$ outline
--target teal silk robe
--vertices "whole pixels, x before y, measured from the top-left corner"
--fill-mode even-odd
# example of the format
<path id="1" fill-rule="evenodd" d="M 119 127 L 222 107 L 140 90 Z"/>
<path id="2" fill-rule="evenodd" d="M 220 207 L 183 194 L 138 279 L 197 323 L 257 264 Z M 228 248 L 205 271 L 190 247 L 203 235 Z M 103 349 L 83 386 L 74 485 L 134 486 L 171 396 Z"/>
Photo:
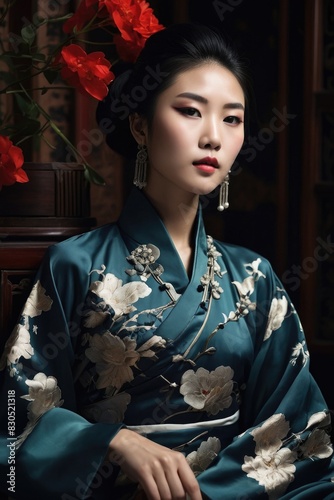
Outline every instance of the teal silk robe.
<path id="1" fill-rule="evenodd" d="M 50 247 L 17 325 L 9 339 L 1 359 L 2 392 L 1 411 L 1 489 L 13 498 L 38 500 L 101 499 L 132 499 L 138 487 L 124 476 L 118 466 L 106 460 L 109 442 L 121 427 L 128 427 L 159 443 L 184 453 L 199 482 L 204 499 L 218 500 L 334 498 L 334 467 L 328 430 L 330 421 L 325 402 L 309 371 L 309 355 L 298 316 L 284 288 L 265 259 L 247 249 L 214 241 L 206 235 L 200 209 L 196 221 L 193 271 L 189 278 L 163 223 L 143 193 L 135 188 L 117 223 L 104 226 Z M 179 217 L 188 215 L 182 209 Z"/>

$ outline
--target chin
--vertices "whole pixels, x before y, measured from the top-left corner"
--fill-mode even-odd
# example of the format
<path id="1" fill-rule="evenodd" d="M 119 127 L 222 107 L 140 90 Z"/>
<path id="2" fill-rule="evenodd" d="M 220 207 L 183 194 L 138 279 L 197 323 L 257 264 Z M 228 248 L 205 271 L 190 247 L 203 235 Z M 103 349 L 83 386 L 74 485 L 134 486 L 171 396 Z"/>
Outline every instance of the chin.
<path id="1" fill-rule="evenodd" d="M 209 187 L 207 187 L 203 186 L 195 192 L 193 193 L 200 196 L 205 196 L 209 195 L 209 194 L 214 192 L 215 190 L 219 188 L 219 185 L 214 184 L 216 185 Z"/>

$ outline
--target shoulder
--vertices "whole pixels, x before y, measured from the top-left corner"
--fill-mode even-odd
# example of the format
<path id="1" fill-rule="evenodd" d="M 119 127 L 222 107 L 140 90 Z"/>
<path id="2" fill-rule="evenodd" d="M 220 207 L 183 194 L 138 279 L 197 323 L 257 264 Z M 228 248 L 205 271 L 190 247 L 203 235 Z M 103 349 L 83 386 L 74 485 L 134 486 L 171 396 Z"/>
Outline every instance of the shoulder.
<path id="1" fill-rule="evenodd" d="M 256 288 L 271 294 L 275 293 L 277 287 L 282 288 L 282 285 L 273 268 L 269 260 L 262 255 L 251 249 L 237 245 L 222 242 L 214 240 L 214 244 L 217 250 L 221 255 L 222 263 L 232 281 L 242 281 L 250 276 L 253 276 L 257 284 Z"/>
<path id="2" fill-rule="evenodd" d="M 70 237 L 63 241 L 52 245 L 48 249 L 47 256 L 53 264 L 62 263 L 60 264 L 80 263 L 82 264 L 87 259 L 91 261 L 93 256 L 105 249 L 105 251 L 112 246 L 119 236 L 119 232 L 116 223 L 111 223 L 78 235 Z"/>
<path id="3" fill-rule="evenodd" d="M 246 247 L 228 243 L 224 243 L 217 240 L 213 240 L 214 244 L 219 252 L 221 253 L 223 259 L 226 260 L 227 265 L 229 263 L 234 266 L 244 268 L 245 265 L 253 264 L 252 263 L 257 261 L 259 265 L 267 270 L 273 271 L 271 264 L 267 258 L 253 250 Z"/>

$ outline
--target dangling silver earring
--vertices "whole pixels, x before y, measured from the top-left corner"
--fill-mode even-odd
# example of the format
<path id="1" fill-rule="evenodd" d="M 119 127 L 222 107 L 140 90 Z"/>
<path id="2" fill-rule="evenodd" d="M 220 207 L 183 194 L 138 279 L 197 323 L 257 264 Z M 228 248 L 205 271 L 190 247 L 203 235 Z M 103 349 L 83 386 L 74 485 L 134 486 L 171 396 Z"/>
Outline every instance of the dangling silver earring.
<path id="1" fill-rule="evenodd" d="M 135 166 L 135 170 L 133 182 L 134 185 L 141 189 L 146 186 L 147 169 L 148 159 L 147 149 L 146 145 L 138 144 L 138 149 Z"/>
<path id="2" fill-rule="evenodd" d="M 229 182 L 229 172 L 220 186 L 219 197 L 219 203 L 217 209 L 218 211 L 222 211 L 228 208 L 229 206 L 228 198 Z"/>

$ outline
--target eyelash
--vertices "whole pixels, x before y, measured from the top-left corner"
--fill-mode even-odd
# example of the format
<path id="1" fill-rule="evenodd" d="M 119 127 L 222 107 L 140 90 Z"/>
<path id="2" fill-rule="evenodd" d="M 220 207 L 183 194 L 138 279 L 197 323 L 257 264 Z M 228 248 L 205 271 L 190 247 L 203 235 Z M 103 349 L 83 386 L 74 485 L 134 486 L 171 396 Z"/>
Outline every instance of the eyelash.
<path id="1" fill-rule="evenodd" d="M 224 121 L 226 121 L 231 124 L 234 125 L 239 124 L 244 122 L 239 117 L 231 115 L 225 118 Z"/>
<path id="2" fill-rule="evenodd" d="M 185 115 L 194 116 L 194 114 L 191 114 L 190 111 L 200 114 L 198 110 L 196 108 L 190 107 L 183 107 L 181 108 L 177 108 L 177 109 L 180 113 Z"/>
<path id="3" fill-rule="evenodd" d="M 193 117 L 197 113 L 200 117 L 200 113 L 196 108 L 192 107 L 184 107 L 180 108 L 176 108 L 181 114 Z M 225 118 L 224 119 L 225 122 L 232 125 L 237 125 L 244 122 L 243 121 L 243 120 L 237 116 L 230 115 Z"/>

